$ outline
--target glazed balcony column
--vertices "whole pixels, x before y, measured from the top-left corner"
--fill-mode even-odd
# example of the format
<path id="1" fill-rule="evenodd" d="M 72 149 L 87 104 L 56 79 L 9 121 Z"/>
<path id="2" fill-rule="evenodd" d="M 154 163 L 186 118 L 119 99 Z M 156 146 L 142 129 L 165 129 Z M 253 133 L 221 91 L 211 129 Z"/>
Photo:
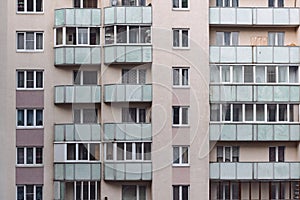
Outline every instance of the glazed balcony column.
<path id="1" fill-rule="evenodd" d="M 55 86 L 55 100 L 54 102 L 57 104 L 82 103 L 101 103 L 101 86 L 95 85 L 72 85 L 68 86 L 64 85 L 62 86 Z"/>

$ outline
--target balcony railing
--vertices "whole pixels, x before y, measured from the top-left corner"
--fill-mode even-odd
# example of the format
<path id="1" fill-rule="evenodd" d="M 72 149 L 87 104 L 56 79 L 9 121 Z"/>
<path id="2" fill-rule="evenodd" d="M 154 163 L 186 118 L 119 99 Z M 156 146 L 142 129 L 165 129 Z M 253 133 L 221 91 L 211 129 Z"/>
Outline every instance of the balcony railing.
<path id="1" fill-rule="evenodd" d="M 150 6 L 119 6 L 115 7 L 108 7 L 104 9 L 104 13 L 105 17 L 104 23 L 105 25 L 114 24 L 151 24 L 152 22 L 152 7 Z"/>
<path id="2" fill-rule="evenodd" d="M 105 85 L 104 87 L 105 91 L 104 96 L 104 101 L 107 102 L 151 102 L 152 100 L 152 85 L 150 84 L 141 85 L 137 84 L 136 85 L 128 84 L 115 84 L 113 85 Z"/>
<path id="3" fill-rule="evenodd" d="M 104 126 L 104 140 L 107 141 L 113 141 L 117 140 L 122 141 L 137 141 L 135 140 L 142 141 L 151 141 L 152 139 L 152 124 L 144 123 L 139 124 L 133 123 L 105 123 Z"/>
<path id="4" fill-rule="evenodd" d="M 210 125 L 210 141 L 300 141 L 300 125 L 298 124 L 278 123 L 274 124 L 268 123 L 264 123 L 260 124 L 256 123 L 231 123 L 230 124 L 212 123 Z"/>
<path id="5" fill-rule="evenodd" d="M 64 46 L 60 47 L 56 47 L 54 48 L 55 64 L 56 66 L 65 65 L 100 65 L 101 63 L 101 47 L 97 46 L 98 47 L 88 46 Z"/>
<path id="6" fill-rule="evenodd" d="M 150 44 L 132 44 L 124 45 L 116 44 L 114 45 L 104 46 L 104 62 L 109 64 L 110 63 L 148 63 L 152 62 L 152 45 Z"/>
<path id="7" fill-rule="evenodd" d="M 219 180 L 281 180 L 300 179 L 300 162 L 281 162 L 276 163 L 266 162 L 242 162 L 234 163 L 226 162 L 224 163 L 210 163 L 210 179 Z"/>
<path id="8" fill-rule="evenodd" d="M 64 8 L 62 9 L 56 9 L 55 12 L 55 21 L 54 25 L 55 27 L 60 26 L 99 26 L 101 25 L 101 9 L 93 8 Z"/>
<path id="9" fill-rule="evenodd" d="M 56 124 L 54 128 L 54 133 L 55 135 L 54 140 L 55 142 L 74 141 L 100 141 L 101 139 L 101 128 L 100 124 Z"/>
<path id="10" fill-rule="evenodd" d="M 104 180 L 111 181 L 148 181 L 152 180 L 152 163 L 150 162 L 105 162 L 104 165 Z"/>
<path id="11" fill-rule="evenodd" d="M 101 180 L 101 163 L 69 163 L 67 164 L 54 164 L 54 180 L 57 181 L 82 181 L 80 180 L 96 181 Z"/>
<path id="12" fill-rule="evenodd" d="M 243 64 L 249 63 L 253 64 L 254 63 L 262 63 L 260 64 L 267 63 L 286 63 L 295 64 L 300 63 L 300 46 L 210 46 L 210 62 L 213 63 L 245 63 Z"/>
<path id="13" fill-rule="evenodd" d="M 95 85 L 73 85 L 69 86 L 55 86 L 55 104 L 74 103 L 100 103 L 101 101 L 101 86 Z"/>
<path id="14" fill-rule="evenodd" d="M 210 102 L 260 102 L 258 101 L 265 102 L 300 102 L 299 86 L 293 85 L 270 85 L 270 83 L 264 84 L 254 85 L 246 84 L 248 85 L 227 84 L 225 85 L 221 85 L 214 84 L 210 85 Z"/>
<path id="15" fill-rule="evenodd" d="M 248 26 L 256 25 L 254 26 L 263 25 L 289 26 L 300 26 L 300 12 L 299 8 L 252 8 L 240 7 L 236 8 L 228 7 L 211 7 L 210 10 L 210 25 L 241 25 L 245 26 L 250 25 Z"/>

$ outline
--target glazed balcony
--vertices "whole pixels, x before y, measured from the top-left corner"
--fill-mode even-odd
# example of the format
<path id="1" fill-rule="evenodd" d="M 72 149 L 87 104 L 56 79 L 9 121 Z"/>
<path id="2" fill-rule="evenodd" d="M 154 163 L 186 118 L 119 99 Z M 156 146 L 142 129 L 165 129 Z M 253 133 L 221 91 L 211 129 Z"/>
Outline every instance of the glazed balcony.
<path id="1" fill-rule="evenodd" d="M 55 12 L 55 20 L 54 25 L 55 27 L 64 26 L 86 26 L 84 27 L 91 26 L 101 26 L 101 9 L 95 8 L 63 8 L 61 9 L 56 9 Z"/>
<path id="2" fill-rule="evenodd" d="M 79 141 L 100 141 L 101 139 L 101 128 L 100 124 L 55 124 L 54 131 L 55 136 L 54 137 L 54 141 L 57 142 Z"/>
<path id="3" fill-rule="evenodd" d="M 152 141 L 152 124 L 148 123 L 105 123 L 104 126 L 104 140 L 107 141 Z"/>
<path id="4" fill-rule="evenodd" d="M 128 84 L 114 84 L 112 85 L 105 85 L 104 88 L 104 101 L 107 102 L 151 102 L 152 100 L 152 85 L 150 84 L 139 85 L 139 84 L 132 85 Z"/>
<path id="5" fill-rule="evenodd" d="M 275 163 L 269 162 L 239 162 L 235 163 L 225 162 L 223 163 L 210 163 L 210 179 L 213 180 L 283 180 L 300 179 L 300 162 L 279 162 Z"/>
<path id="6" fill-rule="evenodd" d="M 300 63 L 300 46 L 210 46 L 210 63 L 237 63 L 235 64 L 241 63 L 246 64 L 261 63 L 259 64 L 268 63 L 268 64 L 275 63 L 277 64 L 282 63 L 286 63 L 295 64 Z"/>
<path id="7" fill-rule="evenodd" d="M 58 104 L 82 103 L 100 103 L 101 101 L 101 86 L 95 85 L 72 85 L 68 86 L 64 85 L 62 86 L 55 86 L 55 103 Z"/>
<path id="8" fill-rule="evenodd" d="M 101 164 L 100 162 L 98 163 L 55 163 L 54 166 L 54 180 L 57 181 L 84 181 L 82 180 L 91 181 L 96 181 L 101 180 Z"/>
<path id="9" fill-rule="evenodd" d="M 210 141 L 300 141 L 300 124 L 278 123 L 246 123 L 240 122 L 242 123 L 232 123 L 228 124 L 218 123 L 210 123 Z"/>
<path id="10" fill-rule="evenodd" d="M 212 7 L 209 9 L 210 13 L 210 17 L 209 21 L 210 25 L 227 25 L 234 26 L 238 25 L 243 26 L 286 26 L 295 27 L 300 25 L 300 12 L 299 8 L 283 7 L 284 8 L 262 7 L 260 8 L 256 7 L 252 8 L 248 7 Z"/>
<path id="11" fill-rule="evenodd" d="M 109 181 L 151 181 L 152 179 L 152 165 L 151 161 L 145 161 L 143 162 L 105 162 L 104 165 L 104 180 Z"/>
<path id="12" fill-rule="evenodd" d="M 150 6 L 113 6 L 115 7 L 110 7 L 104 8 L 104 25 L 119 24 L 152 24 L 152 7 Z"/>

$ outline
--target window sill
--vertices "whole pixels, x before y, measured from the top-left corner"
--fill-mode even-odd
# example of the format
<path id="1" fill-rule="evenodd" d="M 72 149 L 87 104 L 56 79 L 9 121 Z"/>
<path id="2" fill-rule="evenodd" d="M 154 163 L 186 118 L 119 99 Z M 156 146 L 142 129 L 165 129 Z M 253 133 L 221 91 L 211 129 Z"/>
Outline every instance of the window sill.
<path id="1" fill-rule="evenodd" d="M 173 50 L 190 50 L 190 47 L 173 47 Z"/>
<path id="2" fill-rule="evenodd" d="M 189 168 L 190 166 L 190 164 L 173 164 L 172 167 L 177 168 L 183 167 L 184 168 Z"/>
<path id="3" fill-rule="evenodd" d="M 16 88 L 17 91 L 42 91 L 45 89 L 43 88 Z"/>
<path id="4" fill-rule="evenodd" d="M 174 8 L 173 6 L 172 10 L 175 11 L 190 11 L 190 10 L 189 6 L 188 8 Z"/>
<path id="5" fill-rule="evenodd" d="M 42 164 L 16 164 L 16 167 L 24 168 L 28 167 L 29 168 L 44 167 L 44 165 Z"/>
<path id="6" fill-rule="evenodd" d="M 33 12 L 21 11 L 17 11 L 16 14 L 19 15 L 44 15 L 44 11 L 40 12 Z"/>
<path id="7" fill-rule="evenodd" d="M 42 129 L 45 127 L 43 126 L 17 126 L 16 129 Z"/>
<path id="8" fill-rule="evenodd" d="M 173 84 L 173 89 L 190 89 L 190 85 L 184 86 L 179 86 L 181 85 L 175 86 Z"/>
<path id="9" fill-rule="evenodd" d="M 16 52 L 19 53 L 44 53 L 44 50 L 18 50 L 17 48 Z"/>
<path id="10" fill-rule="evenodd" d="M 190 125 L 172 125 L 172 128 L 190 128 Z"/>

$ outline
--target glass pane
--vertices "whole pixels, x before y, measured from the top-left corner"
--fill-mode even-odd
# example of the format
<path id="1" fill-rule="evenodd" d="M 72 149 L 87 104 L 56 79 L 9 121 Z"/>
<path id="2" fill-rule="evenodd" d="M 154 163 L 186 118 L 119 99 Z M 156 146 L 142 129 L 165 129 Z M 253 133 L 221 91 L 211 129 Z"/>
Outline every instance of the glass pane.
<path id="1" fill-rule="evenodd" d="M 182 0 L 182 8 L 188 8 L 188 0 Z"/>
<path id="2" fill-rule="evenodd" d="M 216 45 L 219 46 L 224 45 L 224 32 L 216 32 Z M 223 0 L 219 0 L 221 1 Z"/>
<path id="3" fill-rule="evenodd" d="M 66 40 L 67 38 L 66 43 L 68 45 L 76 45 L 76 28 L 72 27 L 66 27 Z"/>
<path id="4" fill-rule="evenodd" d="M 188 147 L 182 147 L 182 163 L 184 164 L 188 164 L 189 163 L 188 154 Z"/>
<path id="5" fill-rule="evenodd" d="M 117 160 L 124 160 L 124 143 L 118 143 L 117 146 Z"/>
<path id="6" fill-rule="evenodd" d="M 63 44 L 63 32 L 62 28 L 56 28 L 56 45 L 60 45 Z"/>
<path id="7" fill-rule="evenodd" d="M 276 147 L 269 147 L 269 162 L 275 162 L 276 160 Z"/>
<path id="8" fill-rule="evenodd" d="M 300 82 L 298 80 L 298 66 L 290 66 L 289 69 L 289 82 L 292 83 L 296 83 Z"/>
<path id="9" fill-rule="evenodd" d="M 276 67 L 267 67 L 267 82 L 270 83 L 275 83 L 276 81 Z"/>
<path id="10" fill-rule="evenodd" d="M 139 42 L 144 43 L 151 43 L 151 31 L 150 27 L 141 27 L 141 41 Z"/>
<path id="11" fill-rule="evenodd" d="M 26 200 L 34 200 L 34 186 L 32 185 L 26 185 Z"/>
<path id="12" fill-rule="evenodd" d="M 42 12 L 43 10 L 43 0 L 36 0 L 36 11 L 38 12 Z"/>
<path id="13" fill-rule="evenodd" d="M 253 67 L 251 66 L 247 67 L 249 66 L 245 66 L 244 69 L 244 82 L 247 83 L 253 83 Z"/>
<path id="14" fill-rule="evenodd" d="M 225 162 L 230 162 L 231 160 L 231 148 L 229 147 L 225 147 Z"/>
<path id="15" fill-rule="evenodd" d="M 36 72 L 36 88 L 43 88 L 43 72 Z"/>
<path id="16" fill-rule="evenodd" d="M 89 152 L 90 156 L 90 160 L 100 160 L 100 148 L 99 144 L 90 144 L 90 150 Z"/>
<path id="17" fill-rule="evenodd" d="M 74 123 L 81 123 L 81 111 L 78 109 L 74 109 L 76 110 L 73 110 Z"/>
<path id="18" fill-rule="evenodd" d="M 100 43 L 100 30 L 99 28 L 95 28 L 91 27 L 90 30 L 90 45 L 99 45 Z"/>
<path id="19" fill-rule="evenodd" d="M 25 125 L 29 126 L 33 126 L 34 125 L 33 122 L 34 124 L 33 115 L 33 110 L 27 110 L 27 124 Z"/>
<path id="20" fill-rule="evenodd" d="M 17 164 L 24 164 L 24 148 L 17 148 Z"/>
<path id="21" fill-rule="evenodd" d="M 79 156 L 79 160 L 88 160 L 88 144 L 78 144 L 79 148 L 78 150 Z"/>
<path id="22" fill-rule="evenodd" d="M 282 83 L 286 83 L 287 81 L 288 76 L 287 78 L 288 72 L 287 74 L 288 67 L 284 66 L 279 66 L 278 69 L 278 80 L 279 78 L 278 82 Z"/>
<path id="23" fill-rule="evenodd" d="M 284 0 L 278 0 L 278 7 L 284 7 Z"/>
<path id="24" fill-rule="evenodd" d="M 284 105 L 279 105 L 279 121 L 287 121 L 287 105 L 286 104 Z"/>
<path id="25" fill-rule="evenodd" d="M 113 143 L 106 143 L 106 160 L 113 160 Z"/>
<path id="26" fill-rule="evenodd" d="M 80 8 L 80 0 L 74 0 L 74 8 Z"/>
<path id="27" fill-rule="evenodd" d="M 139 123 L 145 123 L 146 121 L 146 109 L 139 109 Z"/>
<path id="28" fill-rule="evenodd" d="M 263 66 L 256 66 L 256 83 L 265 83 L 265 67 Z"/>
<path id="29" fill-rule="evenodd" d="M 34 48 L 34 32 L 27 32 L 26 35 L 26 49 L 29 50 L 33 50 Z"/>
<path id="30" fill-rule="evenodd" d="M 224 45 L 227 46 L 231 45 L 231 32 L 224 32 Z"/>
<path id="31" fill-rule="evenodd" d="M 144 143 L 144 160 L 151 160 L 151 143 Z"/>
<path id="32" fill-rule="evenodd" d="M 18 11 L 20 12 L 25 11 L 24 8 L 24 0 L 18 0 Z"/>
<path id="33" fill-rule="evenodd" d="M 83 71 L 83 85 L 97 85 L 97 71 Z"/>
<path id="34" fill-rule="evenodd" d="M 239 45 L 239 32 L 233 32 L 231 33 L 232 39 L 232 44 L 230 45 Z"/>
<path id="35" fill-rule="evenodd" d="M 189 36 L 188 32 L 190 31 L 186 30 L 182 30 L 182 47 L 188 47 L 189 45 Z"/>
<path id="36" fill-rule="evenodd" d="M 29 88 L 33 88 L 34 86 L 34 72 L 32 71 L 27 71 L 26 76 L 27 76 L 26 79 L 26 87 Z"/>
<path id="37" fill-rule="evenodd" d="M 17 49 L 21 49 L 19 50 L 24 49 L 24 33 L 18 33 L 17 36 L 18 36 L 17 43 Z"/>
<path id="38" fill-rule="evenodd" d="M 179 69 L 173 69 L 173 85 L 179 85 Z"/>
<path id="39" fill-rule="evenodd" d="M 146 70 L 144 69 L 140 69 L 139 71 L 138 69 L 139 75 L 139 84 L 145 84 L 146 82 Z"/>
<path id="40" fill-rule="evenodd" d="M 188 108 L 182 107 L 182 124 L 187 125 L 188 123 Z"/>
<path id="41" fill-rule="evenodd" d="M 93 124 L 97 123 L 97 110 L 95 109 L 84 109 L 83 112 L 83 123 L 89 123 Z"/>
<path id="42" fill-rule="evenodd" d="M 220 121 L 220 105 L 218 104 L 211 104 L 210 109 L 210 121 Z"/>
<path id="43" fill-rule="evenodd" d="M 24 186 L 17 186 L 17 200 L 24 200 Z"/>
<path id="44" fill-rule="evenodd" d="M 274 7 L 274 0 L 268 0 L 268 6 L 270 7 Z"/>
<path id="45" fill-rule="evenodd" d="M 129 27 L 129 43 L 139 43 L 139 27 Z"/>
<path id="46" fill-rule="evenodd" d="M 232 0 L 232 7 L 238 7 L 239 5 L 239 0 Z"/>
<path id="47" fill-rule="evenodd" d="M 179 107 L 173 107 L 173 124 L 179 124 Z"/>
<path id="48" fill-rule="evenodd" d="M 230 82 L 230 67 L 228 66 L 222 66 L 221 70 L 222 68 L 222 82 Z"/>
<path id="49" fill-rule="evenodd" d="M 36 33 L 36 49 L 41 50 L 43 49 L 43 33 Z"/>
<path id="50" fill-rule="evenodd" d="M 24 110 L 18 110 L 18 120 L 17 125 L 20 126 L 24 126 Z"/>
<path id="51" fill-rule="evenodd" d="M 173 147 L 173 163 L 175 164 L 179 164 L 179 147 Z"/>
<path id="52" fill-rule="evenodd" d="M 41 148 L 36 148 L 36 164 L 42 164 L 43 162 L 43 149 Z"/>
<path id="53" fill-rule="evenodd" d="M 33 164 L 33 148 L 27 148 L 26 153 L 27 154 L 26 157 L 27 155 L 26 160 L 26 164 Z"/>
<path id="54" fill-rule="evenodd" d="M 137 190 L 136 186 L 132 185 L 128 185 L 130 186 L 122 186 L 122 200 L 136 200 L 137 198 Z"/>
<path id="55" fill-rule="evenodd" d="M 284 162 L 285 158 L 285 154 L 284 156 L 285 151 L 285 147 L 283 146 L 279 146 L 278 149 L 278 162 Z"/>
<path id="56" fill-rule="evenodd" d="M 142 156 L 142 143 L 136 143 L 136 159 L 138 160 L 142 160 L 143 159 Z"/>
<path id="57" fill-rule="evenodd" d="M 188 78 L 189 80 L 188 73 L 188 69 L 182 69 L 182 85 L 188 85 Z"/>
<path id="58" fill-rule="evenodd" d="M 173 0 L 173 8 L 179 8 L 179 0 Z"/>
<path id="59" fill-rule="evenodd" d="M 232 162 L 239 162 L 239 147 L 235 146 L 233 146 L 232 149 Z"/>
<path id="60" fill-rule="evenodd" d="M 216 83 L 220 82 L 220 67 L 218 66 L 211 66 L 210 69 L 210 81 Z"/>
<path id="61" fill-rule="evenodd" d="M 76 195 L 76 200 L 81 200 L 81 192 L 82 194 L 81 183 L 83 182 L 76 182 L 76 192 L 75 197 Z"/>
<path id="62" fill-rule="evenodd" d="M 233 107 L 233 121 L 242 121 L 242 105 L 240 104 L 234 104 Z"/>
<path id="63" fill-rule="evenodd" d="M 42 186 L 36 186 L 36 199 L 34 200 L 42 200 L 43 198 Z"/>
<path id="64" fill-rule="evenodd" d="M 264 107 L 265 106 L 261 104 L 257 104 L 256 107 L 256 121 L 265 121 Z"/>
<path id="65" fill-rule="evenodd" d="M 88 29 L 86 28 L 78 28 L 78 44 L 88 44 Z"/>
<path id="66" fill-rule="evenodd" d="M 93 200 L 97 200 L 96 197 L 96 190 L 97 192 L 96 183 L 98 182 L 90 182 L 90 199 Z"/>
<path id="67" fill-rule="evenodd" d="M 33 0 L 27 0 L 27 11 L 29 12 L 33 12 L 34 11 L 33 7 L 34 8 L 33 4 Z"/>
<path id="68" fill-rule="evenodd" d="M 242 73 L 242 66 L 234 66 L 233 69 L 233 81 L 237 83 L 242 83 L 242 76 L 243 78 Z"/>
<path id="69" fill-rule="evenodd" d="M 113 26 L 111 27 L 105 27 L 105 44 L 113 44 L 114 42 L 114 28 Z"/>
<path id="70" fill-rule="evenodd" d="M 223 146 L 217 146 L 217 162 L 223 162 Z"/>
<path id="71" fill-rule="evenodd" d="M 290 122 L 298 122 L 299 120 L 299 105 L 295 105 L 291 104 L 288 106 L 290 107 L 289 110 L 290 114 L 289 112 L 290 117 L 289 115 L 290 119 Z"/>
<path id="72" fill-rule="evenodd" d="M 76 160 L 76 144 L 67 144 L 67 160 Z"/>
<path id="73" fill-rule="evenodd" d="M 43 126 L 43 110 L 36 110 L 36 126 Z"/>
<path id="74" fill-rule="evenodd" d="M 224 104 L 222 106 L 222 121 L 230 121 L 231 119 L 231 110 L 230 105 Z"/>
<path id="75" fill-rule="evenodd" d="M 271 46 L 275 45 L 275 39 L 276 33 L 272 32 L 269 32 L 268 35 L 268 45 L 273 45 Z"/>
<path id="76" fill-rule="evenodd" d="M 132 143 L 126 143 L 126 160 L 132 160 Z"/>
<path id="77" fill-rule="evenodd" d="M 129 108 L 129 116 L 130 122 L 134 122 L 137 123 L 137 108 Z"/>
<path id="78" fill-rule="evenodd" d="M 25 87 L 24 84 L 24 72 L 17 72 L 17 76 L 18 78 L 17 83 L 17 87 L 20 88 L 24 88 Z"/>
<path id="79" fill-rule="evenodd" d="M 246 104 L 245 107 L 245 121 L 253 121 L 253 105 L 251 104 Z"/>
<path id="80" fill-rule="evenodd" d="M 144 186 L 139 186 L 139 200 L 146 200 L 146 187 Z"/>
<path id="81" fill-rule="evenodd" d="M 188 189 L 190 187 L 186 186 L 182 186 L 182 200 L 189 200 L 188 195 L 189 197 L 188 192 L 189 194 Z"/>
<path id="82" fill-rule="evenodd" d="M 173 200 L 180 200 L 179 193 L 179 186 L 173 186 Z"/>
<path id="83" fill-rule="evenodd" d="M 232 199 L 239 199 L 240 198 L 239 195 L 239 184 L 237 183 L 232 183 L 231 188 L 232 186 Z"/>
<path id="84" fill-rule="evenodd" d="M 278 44 L 279 46 L 283 46 L 284 44 L 284 34 L 285 36 L 284 32 L 281 32 L 277 33 L 278 40 Z"/>
<path id="85" fill-rule="evenodd" d="M 88 182 L 84 181 L 86 182 L 83 182 L 83 200 L 88 200 L 89 192 L 89 191 L 88 187 L 89 189 Z"/>
<path id="86" fill-rule="evenodd" d="M 127 26 L 117 26 L 117 43 L 127 43 Z"/>
<path id="87" fill-rule="evenodd" d="M 268 114 L 267 112 L 268 116 L 268 121 L 274 121 L 272 122 L 276 121 L 276 105 L 267 105 L 267 110 Z"/>
<path id="88" fill-rule="evenodd" d="M 173 47 L 179 47 L 179 30 L 173 30 Z"/>
<path id="89" fill-rule="evenodd" d="M 73 73 L 73 84 L 76 85 L 80 85 L 81 83 L 81 72 L 77 70 L 74 70 Z"/>

